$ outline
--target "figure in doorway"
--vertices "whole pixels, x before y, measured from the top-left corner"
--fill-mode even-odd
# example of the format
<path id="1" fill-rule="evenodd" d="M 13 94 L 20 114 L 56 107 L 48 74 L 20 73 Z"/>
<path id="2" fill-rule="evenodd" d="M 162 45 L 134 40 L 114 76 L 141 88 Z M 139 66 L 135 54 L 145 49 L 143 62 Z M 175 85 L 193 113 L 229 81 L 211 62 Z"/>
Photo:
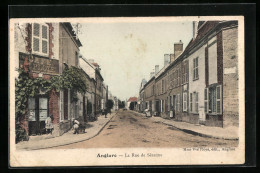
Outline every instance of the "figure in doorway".
<path id="1" fill-rule="evenodd" d="M 45 125 L 46 133 L 49 134 L 49 133 L 52 134 L 53 129 L 54 129 L 52 121 L 53 121 L 53 115 L 51 115 L 48 117 L 47 118 L 45 121 Z"/>

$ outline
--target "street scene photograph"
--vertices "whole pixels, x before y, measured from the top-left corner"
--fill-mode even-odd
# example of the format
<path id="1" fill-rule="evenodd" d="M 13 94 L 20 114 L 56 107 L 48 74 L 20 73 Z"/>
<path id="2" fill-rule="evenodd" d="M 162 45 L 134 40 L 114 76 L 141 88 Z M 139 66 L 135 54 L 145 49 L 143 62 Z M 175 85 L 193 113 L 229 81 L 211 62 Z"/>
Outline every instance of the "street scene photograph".
<path id="1" fill-rule="evenodd" d="M 214 154 L 231 157 L 230 153 L 238 151 L 244 146 L 243 125 L 244 116 L 240 111 L 241 77 L 241 59 L 245 59 L 241 55 L 240 23 L 238 18 L 217 18 L 195 17 L 191 18 L 158 17 L 142 18 L 94 18 L 66 19 L 13 19 L 10 26 L 10 83 L 13 101 L 10 105 L 10 143 L 13 151 L 26 153 L 31 155 L 35 152 L 46 153 L 56 151 L 65 151 L 77 149 L 96 153 L 92 155 L 97 159 L 110 157 L 121 158 L 146 157 L 158 159 L 167 155 L 159 152 L 137 153 L 132 153 L 98 152 L 105 148 L 113 149 L 122 148 L 135 149 L 144 148 L 150 151 L 149 148 L 167 149 L 172 148 L 178 149 L 182 152 L 200 152 Z"/>

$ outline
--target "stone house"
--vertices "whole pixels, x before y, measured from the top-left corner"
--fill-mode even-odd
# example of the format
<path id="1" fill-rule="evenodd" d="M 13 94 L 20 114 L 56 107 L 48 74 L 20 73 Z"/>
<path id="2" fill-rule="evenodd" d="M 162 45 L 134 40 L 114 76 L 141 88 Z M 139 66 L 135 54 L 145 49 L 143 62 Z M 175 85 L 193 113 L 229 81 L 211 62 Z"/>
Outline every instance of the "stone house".
<path id="1" fill-rule="evenodd" d="M 176 46 L 176 50 L 174 47 L 174 54 L 164 54 L 165 65 L 144 87 L 145 94 L 149 93 L 150 84 L 154 79 L 155 83 L 155 97 L 144 97 L 144 100 L 147 104 L 155 102 L 155 112 L 159 112 L 158 115 L 167 118 L 175 117 L 174 120 L 210 126 L 226 127 L 230 125 L 234 126 L 238 126 L 238 57 L 237 49 L 238 45 L 238 33 L 237 29 L 238 25 L 238 21 L 201 21 L 193 23 L 193 37 L 183 52 L 180 42 Z M 166 59 L 170 59 L 169 65 Z M 174 113 L 171 113 L 172 109 Z"/>

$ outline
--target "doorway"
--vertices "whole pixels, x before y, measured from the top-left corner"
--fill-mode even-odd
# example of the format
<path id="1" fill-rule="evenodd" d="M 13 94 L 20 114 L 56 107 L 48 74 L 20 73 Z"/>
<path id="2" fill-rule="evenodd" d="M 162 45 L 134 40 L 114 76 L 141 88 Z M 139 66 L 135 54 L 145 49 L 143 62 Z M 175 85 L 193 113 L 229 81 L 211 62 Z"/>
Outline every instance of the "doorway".
<path id="1" fill-rule="evenodd" d="M 38 135 L 44 133 L 45 125 L 45 120 L 47 119 L 48 115 L 48 97 L 46 96 L 35 96 L 37 97 L 29 98 L 28 102 L 29 118 L 28 116 L 29 135 Z"/>

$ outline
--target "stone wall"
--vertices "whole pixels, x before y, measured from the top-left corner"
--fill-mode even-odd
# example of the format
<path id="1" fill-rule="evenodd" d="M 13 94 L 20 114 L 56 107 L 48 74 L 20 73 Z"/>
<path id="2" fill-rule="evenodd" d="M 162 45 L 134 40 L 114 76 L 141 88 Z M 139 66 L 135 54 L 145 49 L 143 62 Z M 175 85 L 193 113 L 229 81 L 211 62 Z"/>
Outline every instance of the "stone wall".
<path id="1" fill-rule="evenodd" d="M 234 126 L 238 126 L 238 122 L 239 116 L 238 112 L 239 110 L 238 89 L 238 82 L 239 78 L 238 73 L 238 54 L 237 50 L 238 44 L 238 32 L 237 27 L 233 27 L 235 28 L 231 28 L 224 30 L 223 31 L 223 113 L 224 127 L 232 125 Z"/>

